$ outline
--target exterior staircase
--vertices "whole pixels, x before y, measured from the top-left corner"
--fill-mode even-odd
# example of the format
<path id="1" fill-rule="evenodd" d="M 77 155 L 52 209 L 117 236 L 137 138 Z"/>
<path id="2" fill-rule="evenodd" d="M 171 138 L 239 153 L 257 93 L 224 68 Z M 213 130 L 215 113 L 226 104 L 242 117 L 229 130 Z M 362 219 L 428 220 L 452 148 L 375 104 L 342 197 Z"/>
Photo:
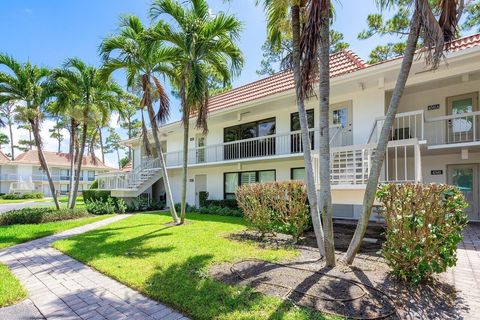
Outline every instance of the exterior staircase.
<path id="1" fill-rule="evenodd" d="M 143 193 L 152 185 L 162 177 L 161 163 L 160 158 L 147 158 L 142 161 L 141 165 L 134 170 L 133 171 L 121 174 L 115 173 L 102 175 L 102 179 L 99 179 L 100 182 L 99 189 L 110 189 L 113 197 L 136 197 Z"/>

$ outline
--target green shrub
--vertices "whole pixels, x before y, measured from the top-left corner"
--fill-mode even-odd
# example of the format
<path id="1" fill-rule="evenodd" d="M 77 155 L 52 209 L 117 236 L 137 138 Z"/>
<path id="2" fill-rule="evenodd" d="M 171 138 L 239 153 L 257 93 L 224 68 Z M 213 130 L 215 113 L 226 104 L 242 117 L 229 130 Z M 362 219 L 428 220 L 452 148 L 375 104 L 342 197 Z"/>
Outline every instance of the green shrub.
<path id="1" fill-rule="evenodd" d="M 21 193 L 23 194 L 17 193 L 13 193 L 5 194 L 0 197 L 5 200 L 10 200 L 29 199 L 42 199 L 44 198 L 44 194 L 41 192 L 30 192 L 26 193 Z"/>
<path id="2" fill-rule="evenodd" d="M 127 212 L 131 212 L 148 211 L 161 210 L 165 208 L 165 203 L 162 201 L 157 201 L 153 200 L 149 202 L 148 199 L 144 198 L 137 198 L 132 201 L 126 205 L 126 210 Z"/>
<path id="3" fill-rule="evenodd" d="M 82 193 L 84 201 L 85 202 L 97 200 L 106 201 L 110 198 L 111 198 L 111 192 L 107 190 L 106 190 L 87 189 L 89 190 L 83 190 L 83 193 Z"/>
<path id="4" fill-rule="evenodd" d="M 468 222 L 464 210 L 467 206 L 462 193 L 454 186 L 435 184 L 387 184 L 379 187 L 377 197 L 382 206 L 382 213 L 385 219 L 386 229 L 385 234 L 386 240 L 382 248 L 382 253 L 388 264 L 392 268 L 394 273 L 402 279 L 415 284 L 429 278 L 434 274 L 444 272 L 447 268 L 456 265 L 456 251 L 458 243 L 462 240 L 462 231 Z"/>
<path id="5" fill-rule="evenodd" d="M 236 198 L 239 206 L 243 211 L 245 217 L 252 227 L 258 231 L 264 236 L 267 233 L 281 232 L 291 234 L 295 243 L 298 239 L 308 227 L 309 219 L 309 210 L 307 202 L 307 195 L 304 183 L 300 181 L 285 181 L 283 182 L 260 183 L 244 185 L 238 188 L 236 194 Z"/>
<path id="6" fill-rule="evenodd" d="M 65 220 L 76 219 L 89 216 L 88 212 L 84 209 L 63 209 L 57 210 L 53 208 L 41 207 L 34 208 L 25 208 L 17 210 L 12 210 L 0 215 L 0 225 L 27 224 L 35 224 L 59 221 Z"/>
<path id="7" fill-rule="evenodd" d="M 206 206 L 206 202 L 209 196 L 209 193 L 206 191 L 200 191 L 199 194 L 199 205 L 200 207 L 204 207 Z"/>
<path id="8" fill-rule="evenodd" d="M 127 208 L 124 200 L 119 198 L 116 202 L 116 212 L 120 214 L 124 214 L 125 213 Z"/>
<path id="9" fill-rule="evenodd" d="M 230 216 L 241 217 L 243 216 L 243 212 L 239 209 L 234 209 L 227 207 L 223 207 L 212 205 L 207 206 L 198 208 L 192 208 L 191 211 L 196 212 L 202 214 L 209 214 L 225 216 Z"/>
<path id="10" fill-rule="evenodd" d="M 90 188 L 88 189 L 93 190 L 98 189 L 98 180 L 94 180 L 90 186 Z"/>
<path id="11" fill-rule="evenodd" d="M 85 201 L 87 211 L 91 214 L 96 215 L 100 215 L 111 214 L 115 213 L 117 209 L 115 204 L 112 198 L 108 197 L 106 201 L 100 200 L 90 200 L 86 202 Z"/>
<path id="12" fill-rule="evenodd" d="M 226 207 L 234 209 L 238 209 L 239 207 L 237 203 L 237 200 L 233 199 L 225 199 L 223 200 L 205 200 L 204 205 L 204 206 L 208 207 L 209 206 Z M 200 206 L 202 206 L 201 203 Z"/>

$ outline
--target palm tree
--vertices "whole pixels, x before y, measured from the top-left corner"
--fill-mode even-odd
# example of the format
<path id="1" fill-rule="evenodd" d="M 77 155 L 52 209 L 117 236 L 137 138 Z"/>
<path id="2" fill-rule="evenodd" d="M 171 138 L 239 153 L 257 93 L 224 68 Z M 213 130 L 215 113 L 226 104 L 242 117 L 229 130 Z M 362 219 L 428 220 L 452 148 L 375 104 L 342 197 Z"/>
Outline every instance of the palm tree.
<path id="1" fill-rule="evenodd" d="M 367 227 L 375 198 L 378 182 L 388 143 L 389 137 L 403 92 L 410 72 L 416 50 L 419 37 L 423 38 L 426 61 L 433 69 L 437 68 L 443 55 L 445 43 L 454 39 L 458 24 L 464 8 L 464 1 L 448 0 L 437 2 L 438 8 L 434 8 L 436 13 L 440 13 L 437 20 L 428 0 L 410 0 L 409 5 L 414 8 L 405 51 L 396 84 L 389 105 L 380 135 L 371 168 L 364 197 L 362 211 L 355 232 L 348 249 L 343 259 L 348 264 L 352 263 L 359 249 Z M 397 1 L 383 0 L 376 1 L 384 9 L 397 4 Z"/>
<path id="2" fill-rule="evenodd" d="M 121 17 L 119 33 L 103 40 L 101 44 L 100 49 L 104 63 L 101 72 L 103 77 L 109 77 L 112 72 L 121 69 L 125 70 L 127 78 L 127 83 L 129 87 L 134 87 L 139 78 L 141 80 L 142 96 L 140 106 L 142 109 L 146 107 L 150 120 L 150 124 L 156 148 L 154 156 L 158 156 L 160 159 L 162 172 L 165 188 L 170 205 L 170 212 L 175 223 L 179 222 L 175 207 L 165 162 L 158 132 L 158 124 L 166 121 L 169 116 L 169 100 L 165 89 L 159 80 L 159 76 L 164 76 L 171 73 L 171 67 L 165 62 L 172 58 L 170 50 L 166 50 L 162 48 L 159 42 L 149 40 L 146 36 L 147 29 L 143 26 L 139 18 L 135 16 Z M 154 107 L 154 103 L 156 96 L 159 102 L 159 111 L 155 114 Z M 143 135 L 145 143 L 145 147 L 149 149 L 149 143 L 147 135 L 145 131 Z"/>
<path id="3" fill-rule="evenodd" d="M 25 118 L 32 129 L 34 140 L 37 150 L 41 168 L 46 173 L 49 185 L 54 201 L 56 208 L 60 209 L 55 188 L 48 165 L 43 152 L 43 141 L 40 133 L 41 129 L 41 124 L 44 117 L 44 109 L 49 99 L 49 93 L 47 89 L 47 80 L 50 73 L 48 69 L 42 67 L 38 67 L 28 62 L 21 64 L 12 57 L 6 54 L 0 54 L 0 64 L 7 68 L 9 72 L 0 72 L 0 105 L 6 103 L 22 104 L 22 107 L 17 107 L 17 111 Z"/>
<path id="4" fill-rule="evenodd" d="M 0 106 L 0 127 L 7 126 L 8 126 L 9 134 L 9 139 L 10 143 L 11 155 L 10 153 L 11 160 L 15 160 L 15 154 L 13 138 L 13 132 L 12 127 L 14 123 L 14 119 L 15 117 L 16 111 L 14 103 L 5 103 L 1 105 Z"/>
<path id="5" fill-rule="evenodd" d="M 300 66 L 301 61 L 300 57 L 301 15 L 305 8 L 303 1 L 295 0 L 286 1 L 280 0 L 263 0 L 263 5 L 267 14 L 268 42 L 274 47 L 280 47 L 284 41 L 292 44 L 291 53 L 292 67 L 294 76 L 297 108 L 298 112 L 302 138 L 302 144 L 304 155 L 304 163 L 306 175 L 307 189 L 307 193 L 310 206 L 310 212 L 317 241 L 317 245 L 321 255 L 325 257 L 324 237 L 322 225 L 319 213 L 317 195 L 314 178 L 313 169 L 310 137 L 307 117 L 301 83 Z M 286 41 L 291 33 L 291 41 Z M 261 1 L 257 0 L 257 5 Z"/>
<path id="6" fill-rule="evenodd" d="M 110 113 L 115 110 L 121 112 L 119 109 L 118 96 L 122 94 L 122 91 L 117 84 L 107 78 L 101 78 L 97 69 L 86 64 L 78 58 L 71 58 L 66 61 L 62 69 L 53 70 L 53 80 L 65 84 L 71 91 L 70 95 L 72 102 L 80 107 L 81 113 L 78 119 L 81 124 L 81 138 L 79 152 L 76 158 L 77 165 L 75 174 L 75 178 L 70 203 L 70 208 L 74 208 L 78 191 L 81 171 L 86 144 L 87 139 L 91 126 L 96 127 L 97 119 L 101 119 L 108 118 Z"/>
<path id="7" fill-rule="evenodd" d="M 320 114 L 320 143 L 319 152 L 320 166 L 319 170 L 320 182 L 320 212 L 322 216 L 325 236 L 325 253 L 327 266 L 333 267 L 336 263 L 334 247 L 333 220 L 333 213 L 330 178 L 329 112 L 330 80 L 329 52 L 330 48 L 330 22 L 332 15 L 332 6 L 330 0 L 310 0 L 307 6 L 306 21 L 303 30 L 301 42 L 301 53 L 302 57 L 301 72 L 302 94 L 309 95 L 314 92 L 314 86 L 319 78 Z"/>
<path id="8" fill-rule="evenodd" d="M 181 223 L 184 223 L 186 214 L 186 193 L 187 183 L 189 127 L 191 114 L 197 114 L 196 127 L 202 129 L 204 133 L 208 133 L 207 118 L 209 91 L 209 76 L 213 73 L 225 84 L 229 83 L 232 77 L 238 74 L 243 64 L 242 53 L 236 44 L 241 28 L 241 23 L 233 16 L 221 12 L 214 15 L 210 14 L 208 5 L 205 0 L 191 0 L 187 3 L 179 3 L 173 0 L 156 0 L 151 7 L 150 14 L 152 19 L 157 19 L 161 16 L 165 16 L 165 21 L 160 21 L 154 29 L 151 35 L 152 39 L 163 42 L 174 53 L 172 62 L 176 76 L 173 82 L 178 91 L 181 100 L 182 122 L 184 129 L 183 152 L 183 171 L 181 205 Z"/>

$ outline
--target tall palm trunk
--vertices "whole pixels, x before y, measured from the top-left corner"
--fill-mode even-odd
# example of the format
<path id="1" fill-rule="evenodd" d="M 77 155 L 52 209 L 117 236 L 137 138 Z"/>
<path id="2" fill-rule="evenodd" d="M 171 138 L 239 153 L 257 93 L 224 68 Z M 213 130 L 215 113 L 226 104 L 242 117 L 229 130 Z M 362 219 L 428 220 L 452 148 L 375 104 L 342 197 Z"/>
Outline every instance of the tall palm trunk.
<path id="1" fill-rule="evenodd" d="M 152 99 L 148 99 L 147 110 L 149 117 L 151 125 L 152 133 L 155 143 L 156 147 L 156 152 L 160 160 L 160 164 L 163 178 L 166 192 L 168 201 L 170 202 L 170 211 L 173 221 L 178 224 L 180 220 L 179 219 L 175 207 L 167 170 L 165 161 L 163 153 L 161 149 L 161 145 L 160 140 L 158 134 L 158 128 L 152 103 Z"/>
<path id="2" fill-rule="evenodd" d="M 120 163 L 120 159 L 119 150 L 117 147 L 116 151 L 117 155 L 117 161 L 119 170 L 120 169 L 122 169 Z"/>
<path id="3" fill-rule="evenodd" d="M 70 140 L 69 154 L 70 158 L 69 186 L 68 197 L 68 203 L 67 207 L 70 208 L 73 197 L 72 196 L 73 189 L 74 173 L 74 169 L 76 157 L 75 152 L 76 130 L 76 126 L 77 126 L 75 121 L 72 117 L 71 121 Z"/>
<path id="4" fill-rule="evenodd" d="M 189 115 L 183 115 L 185 120 L 184 120 L 183 124 L 184 128 L 183 147 L 183 165 L 182 184 L 181 207 L 181 224 L 185 223 L 186 213 L 186 195 L 187 187 L 188 165 L 188 152 L 189 130 Z"/>
<path id="5" fill-rule="evenodd" d="M 420 31 L 420 23 L 417 10 L 416 8 L 410 26 L 410 30 L 406 48 L 397 80 L 389 105 L 377 146 L 365 192 L 361 215 L 359 218 L 355 232 L 343 261 L 349 264 L 353 263 L 353 261 L 359 249 L 366 230 L 375 198 L 378 182 L 386 152 L 388 144 L 389 136 L 398 108 L 412 65 Z"/>
<path id="6" fill-rule="evenodd" d="M 29 120 L 33 132 L 35 145 L 36 145 L 40 163 L 41 168 L 45 171 L 49 185 L 55 205 L 56 209 L 59 210 L 60 208 L 54 184 L 51 175 L 48 165 L 43 152 L 42 143 L 42 139 L 40 133 L 40 127 L 38 122 L 38 118 L 33 120 Z"/>
<path id="7" fill-rule="evenodd" d="M 324 237 L 321 219 L 318 210 L 318 203 L 313 171 L 310 135 L 308 125 L 308 121 L 303 98 L 301 86 L 300 65 L 300 10 L 299 6 L 294 6 L 291 8 L 292 20 L 292 33 L 293 55 L 293 69 L 295 84 L 296 96 L 302 139 L 302 144 L 304 155 L 304 160 L 307 186 L 307 194 L 309 202 L 312 221 L 319 251 L 322 256 L 325 256 Z"/>
<path id="8" fill-rule="evenodd" d="M 102 163 L 105 164 L 104 147 L 103 141 L 102 130 L 100 126 L 98 129 L 100 145 L 100 147 Z"/>
<path id="9" fill-rule="evenodd" d="M 8 123 L 9 129 L 10 140 L 11 156 L 11 160 L 13 161 L 15 159 L 14 150 L 13 134 L 12 127 L 12 123 L 10 119 Z"/>
<path id="10" fill-rule="evenodd" d="M 84 115 L 84 122 L 82 126 L 82 138 L 80 148 L 78 153 L 77 162 L 77 166 L 75 174 L 74 188 L 73 188 L 71 204 L 70 208 L 72 209 L 75 207 L 79 184 L 82 165 L 87 137 L 87 132 L 88 128 L 87 117 L 88 113 L 87 113 L 85 114 Z"/>
<path id="11" fill-rule="evenodd" d="M 322 8 L 319 24 L 320 45 L 319 48 L 319 72 L 320 82 L 319 86 L 320 106 L 320 135 L 319 160 L 320 166 L 319 170 L 320 182 L 320 212 L 322 216 L 325 236 L 325 253 L 327 266 L 334 267 L 336 263 L 335 256 L 333 225 L 333 212 L 331 192 L 330 173 L 329 112 L 330 76 L 329 57 L 330 41 L 329 37 L 330 21 L 330 0 L 327 5 Z"/>

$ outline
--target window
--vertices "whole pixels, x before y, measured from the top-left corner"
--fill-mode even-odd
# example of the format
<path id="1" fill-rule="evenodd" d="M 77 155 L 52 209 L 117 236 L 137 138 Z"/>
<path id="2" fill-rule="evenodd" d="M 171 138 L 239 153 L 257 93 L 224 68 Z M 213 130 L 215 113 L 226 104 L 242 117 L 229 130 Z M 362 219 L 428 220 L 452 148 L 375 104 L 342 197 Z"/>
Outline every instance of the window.
<path id="1" fill-rule="evenodd" d="M 224 148 L 224 160 L 264 156 L 275 154 L 275 138 L 273 137 L 267 137 L 276 134 L 276 122 L 275 117 L 254 122 L 247 123 L 235 126 L 224 128 L 224 141 L 225 143 L 238 141 L 237 143 L 227 144 Z M 266 137 L 265 139 L 255 139 L 253 138 Z M 248 140 L 242 142 L 241 140 Z"/>
<path id="2" fill-rule="evenodd" d="M 291 171 L 291 179 L 294 180 L 304 180 L 306 179 L 305 168 L 303 167 L 299 168 L 292 168 Z"/>
<path id="3" fill-rule="evenodd" d="M 239 185 L 254 183 L 259 182 L 263 183 L 266 182 L 271 182 L 276 180 L 276 170 L 263 170 L 261 171 L 254 171 L 236 172 L 224 173 L 224 199 L 235 199 L 235 192 Z"/>
<path id="4" fill-rule="evenodd" d="M 60 193 L 61 195 L 65 195 L 68 194 L 70 188 L 68 187 L 71 185 L 67 184 L 60 184 Z"/>
<path id="5" fill-rule="evenodd" d="M 300 132 L 291 135 L 291 153 L 296 153 L 303 152 L 302 140 Z M 291 132 L 294 132 L 302 130 L 301 129 L 299 117 L 299 114 L 300 113 L 296 112 L 291 114 L 290 128 Z M 309 130 L 314 128 L 314 109 L 310 109 L 306 111 L 307 115 L 307 122 Z M 315 148 L 314 147 L 314 131 L 310 132 L 311 149 Z"/>
<path id="6" fill-rule="evenodd" d="M 68 169 L 61 169 L 60 172 L 60 180 L 67 181 L 69 180 L 70 176 L 70 170 Z"/>
<path id="7" fill-rule="evenodd" d="M 95 171 L 88 171 L 88 181 L 94 181 L 95 179 Z"/>

